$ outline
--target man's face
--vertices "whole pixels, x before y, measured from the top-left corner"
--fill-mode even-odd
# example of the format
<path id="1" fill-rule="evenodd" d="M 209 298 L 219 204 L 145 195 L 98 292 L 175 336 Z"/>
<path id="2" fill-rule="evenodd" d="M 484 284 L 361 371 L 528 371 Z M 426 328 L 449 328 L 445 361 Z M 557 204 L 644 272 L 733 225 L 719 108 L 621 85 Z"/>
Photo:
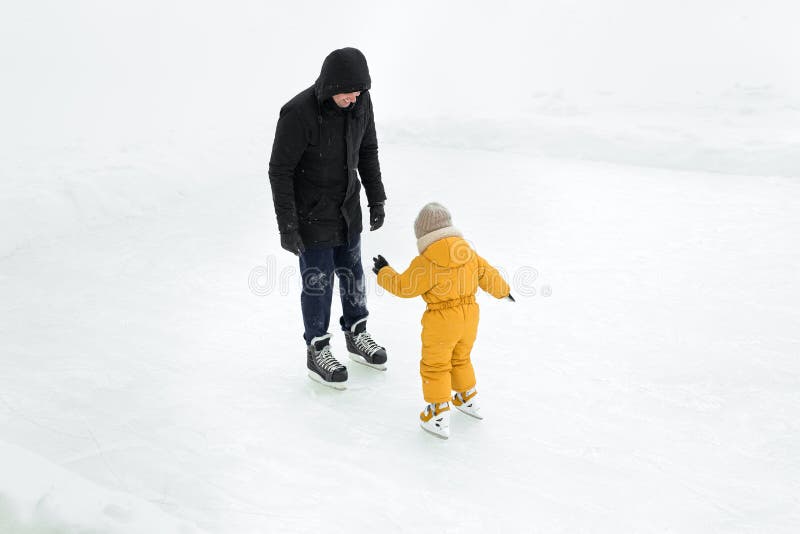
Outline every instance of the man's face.
<path id="1" fill-rule="evenodd" d="M 347 108 L 352 104 L 356 102 L 357 98 L 361 94 L 360 90 L 355 92 L 337 94 L 332 97 L 337 106 L 341 108 Z"/>

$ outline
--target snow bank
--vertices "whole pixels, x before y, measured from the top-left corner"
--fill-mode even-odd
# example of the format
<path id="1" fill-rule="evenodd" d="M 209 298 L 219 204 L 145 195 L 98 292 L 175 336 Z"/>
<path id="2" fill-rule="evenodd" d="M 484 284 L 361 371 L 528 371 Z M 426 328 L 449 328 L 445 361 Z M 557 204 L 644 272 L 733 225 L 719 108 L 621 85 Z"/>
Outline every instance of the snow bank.
<path id="1" fill-rule="evenodd" d="M 539 95 L 536 110 L 513 119 L 474 118 L 470 115 L 379 121 L 378 128 L 383 151 L 395 144 L 496 151 L 568 159 L 579 159 L 648 167 L 759 176 L 800 176 L 800 108 L 769 93 L 736 88 L 727 96 L 674 105 L 665 104 L 644 108 L 620 108 L 607 101 L 579 104 L 560 94 Z M 125 134 L 90 140 L 69 137 L 20 146 L 0 162 L 3 180 L 0 184 L 0 226 L 9 230 L 0 234 L 0 258 L 38 241 L 56 239 L 72 233 L 137 216 L 157 217 L 174 208 L 174 203 L 185 197 L 228 188 L 232 180 L 247 180 L 254 189 L 268 190 L 267 165 L 277 109 L 242 124 L 235 119 L 206 124 L 178 124 L 172 129 L 149 129 L 143 124 Z"/>
<path id="2" fill-rule="evenodd" d="M 199 531 L 186 523 L 178 521 L 151 504 L 128 495 L 103 488 L 80 477 L 23 449 L 0 441 L 0 529 L 3 534 L 110 533 L 118 534 L 165 533 L 187 534 Z"/>
<path id="3" fill-rule="evenodd" d="M 654 102 L 644 107 L 621 104 L 617 94 L 596 95 L 593 99 L 570 98 L 562 93 L 539 93 L 529 101 L 519 103 L 531 110 L 515 118 L 486 117 L 481 111 L 453 117 L 444 117 L 389 123 L 379 131 L 383 142 L 477 150 L 510 151 L 521 154 L 570 159 L 592 160 L 618 164 L 681 170 L 757 176 L 800 176 L 800 104 L 776 95 L 770 87 L 735 86 L 721 94 L 696 96 L 679 102 Z"/>

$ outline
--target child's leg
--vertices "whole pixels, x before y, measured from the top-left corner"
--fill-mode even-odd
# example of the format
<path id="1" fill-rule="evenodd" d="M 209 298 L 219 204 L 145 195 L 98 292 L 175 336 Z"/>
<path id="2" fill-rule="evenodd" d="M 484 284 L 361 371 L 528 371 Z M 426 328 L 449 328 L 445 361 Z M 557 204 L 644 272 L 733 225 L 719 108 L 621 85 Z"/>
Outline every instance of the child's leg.
<path id="1" fill-rule="evenodd" d="M 422 323 L 422 357 L 420 363 L 420 370 L 424 398 L 426 402 L 431 403 L 449 402 L 450 398 L 451 386 L 451 360 L 454 347 L 459 336 L 454 334 L 455 325 L 443 312 L 448 310 L 426 311 L 423 316 Z"/>
<path id="2" fill-rule="evenodd" d="M 452 357 L 452 369 L 451 373 L 452 387 L 454 391 L 463 393 L 476 385 L 476 380 L 470 356 L 473 345 L 476 338 L 479 319 L 479 306 L 476 304 L 469 304 L 461 307 L 464 318 L 464 323 L 463 336 L 457 342 L 454 347 Z"/>

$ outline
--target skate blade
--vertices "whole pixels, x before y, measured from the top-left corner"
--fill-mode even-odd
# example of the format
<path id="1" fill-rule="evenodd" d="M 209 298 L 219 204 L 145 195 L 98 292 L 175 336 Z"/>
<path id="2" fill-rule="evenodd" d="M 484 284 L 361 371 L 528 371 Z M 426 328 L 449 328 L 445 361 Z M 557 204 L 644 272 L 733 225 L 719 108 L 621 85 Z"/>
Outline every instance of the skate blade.
<path id="1" fill-rule="evenodd" d="M 466 410 L 461 407 L 454 404 L 453 404 L 456 408 L 457 410 L 476 419 L 481 420 L 483 419 L 483 416 L 479 414 L 481 413 L 476 413 L 469 411 Z"/>
<path id="2" fill-rule="evenodd" d="M 348 353 L 351 360 L 355 362 L 377 370 L 383 371 L 387 370 L 386 364 L 373 364 L 368 362 L 360 355 L 352 353 Z"/>
<path id="3" fill-rule="evenodd" d="M 347 389 L 346 382 L 327 382 L 314 372 L 309 370 L 308 373 L 308 377 L 313 381 L 336 390 L 343 390 Z"/>
<path id="4" fill-rule="evenodd" d="M 430 429 L 424 425 L 424 424 L 421 420 L 420 425 L 420 427 L 426 432 L 440 439 L 446 440 L 449 439 L 449 432 L 446 434 L 442 434 Z"/>

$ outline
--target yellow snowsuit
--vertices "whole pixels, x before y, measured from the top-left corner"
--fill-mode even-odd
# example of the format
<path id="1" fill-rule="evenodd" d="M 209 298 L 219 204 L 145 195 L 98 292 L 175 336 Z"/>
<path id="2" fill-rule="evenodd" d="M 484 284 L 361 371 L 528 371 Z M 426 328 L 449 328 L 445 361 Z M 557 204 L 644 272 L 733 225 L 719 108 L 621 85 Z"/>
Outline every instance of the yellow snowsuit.
<path id="1" fill-rule="evenodd" d="M 509 296 L 510 288 L 497 271 L 473 250 L 462 237 L 446 237 L 433 243 L 412 261 L 408 269 L 400 275 L 389 266 L 380 269 L 377 279 L 380 286 L 400 297 L 409 298 L 421 295 L 427 303 L 427 308 L 422 318 L 422 353 L 420 368 L 424 398 L 427 403 L 449 402 L 452 390 L 464 392 L 475 386 L 476 381 L 469 355 L 476 337 L 479 318 L 479 305 L 474 301 L 478 287 L 498 298 Z"/>

